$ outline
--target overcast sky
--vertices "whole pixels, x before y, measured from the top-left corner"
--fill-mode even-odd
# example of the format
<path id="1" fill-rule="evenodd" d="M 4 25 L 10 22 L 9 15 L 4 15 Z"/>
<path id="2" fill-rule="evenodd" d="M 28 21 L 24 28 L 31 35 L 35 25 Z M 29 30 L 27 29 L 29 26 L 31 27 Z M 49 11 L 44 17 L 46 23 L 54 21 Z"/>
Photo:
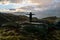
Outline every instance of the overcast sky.
<path id="1" fill-rule="evenodd" d="M 20 13 L 21 11 L 26 12 L 27 11 L 27 12 L 30 11 L 36 14 L 36 16 L 43 18 L 42 17 L 47 17 L 47 16 L 60 16 L 60 0 L 0 0 L 0 8 L 1 10 L 5 10 L 6 11 L 6 10 L 9 10 L 10 11 L 9 9 L 21 9 L 19 10 Z M 5 9 L 7 9 L 5 10 Z"/>

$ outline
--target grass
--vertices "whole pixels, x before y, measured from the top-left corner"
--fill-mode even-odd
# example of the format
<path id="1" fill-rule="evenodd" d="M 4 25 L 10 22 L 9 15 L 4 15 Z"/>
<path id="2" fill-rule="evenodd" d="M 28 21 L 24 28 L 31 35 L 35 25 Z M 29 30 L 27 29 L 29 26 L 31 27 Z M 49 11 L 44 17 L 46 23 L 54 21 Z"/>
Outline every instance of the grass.
<path id="1" fill-rule="evenodd" d="M 40 32 L 39 34 L 31 33 L 29 31 L 29 33 L 25 31 L 26 32 L 20 33 L 22 32 L 16 32 L 16 29 L 13 29 L 11 30 L 7 28 L 0 28 L 0 40 L 44 40 L 44 37 L 42 36 L 43 34 L 41 36 Z M 46 40 L 60 40 L 60 30 L 56 30 L 52 31 L 48 31 L 50 32 L 48 33 L 47 34 L 48 38 L 47 36 Z M 40 28 L 40 30 L 41 30 L 41 29 Z M 36 33 L 37 33 L 37 32 L 36 31 Z M 26 34 L 27 33 L 29 34 Z M 40 36 L 39 37 L 39 35 L 40 35 Z"/>

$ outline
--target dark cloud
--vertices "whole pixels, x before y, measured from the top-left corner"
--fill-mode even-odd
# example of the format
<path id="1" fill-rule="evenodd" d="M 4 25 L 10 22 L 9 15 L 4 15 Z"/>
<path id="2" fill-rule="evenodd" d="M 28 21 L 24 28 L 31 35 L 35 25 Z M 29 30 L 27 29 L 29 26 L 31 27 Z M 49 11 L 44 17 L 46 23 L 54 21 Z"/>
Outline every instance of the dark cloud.
<path id="1" fill-rule="evenodd" d="M 60 7 L 59 8 L 55 8 L 55 9 L 49 9 L 44 11 L 37 11 L 37 12 L 32 12 L 33 14 L 35 14 L 33 17 L 38 17 L 38 18 L 45 18 L 45 17 L 50 17 L 50 16 L 57 16 L 57 17 L 60 17 Z M 27 14 L 26 12 L 23 12 L 23 14 L 21 12 L 20 13 L 14 13 L 20 15 L 22 14 L 22 15 Z M 20 13 L 21 13 L 21 14 Z"/>
<path id="2" fill-rule="evenodd" d="M 59 8 L 51 9 L 41 12 L 35 12 L 35 13 L 38 18 L 42 18 L 51 16 L 55 16 L 60 17 L 60 6 Z"/>

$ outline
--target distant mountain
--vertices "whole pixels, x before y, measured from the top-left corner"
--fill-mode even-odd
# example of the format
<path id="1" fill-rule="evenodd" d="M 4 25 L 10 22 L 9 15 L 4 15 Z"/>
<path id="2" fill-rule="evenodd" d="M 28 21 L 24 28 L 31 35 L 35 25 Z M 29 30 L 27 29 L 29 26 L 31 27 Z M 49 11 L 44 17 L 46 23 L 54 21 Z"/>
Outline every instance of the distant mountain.
<path id="1" fill-rule="evenodd" d="M 19 21 L 23 21 L 28 20 L 28 17 L 23 15 L 16 15 L 4 13 L 0 13 L 0 24 L 3 24 L 9 22 Z"/>
<path id="2" fill-rule="evenodd" d="M 42 19 L 49 19 L 54 20 L 58 18 L 59 17 L 54 16 L 50 16 L 52 17 L 47 17 Z"/>
<path id="3" fill-rule="evenodd" d="M 27 21 L 28 22 L 29 21 L 29 17 L 21 14 L 25 13 L 24 12 L 20 12 L 22 13 L 18 12 L 22 15 L 14 15 L 14 12 L 13 14 L 9 13 L 0 13 L 0 25 L 8 22 L 16 22 L 17 21 L 22 22 Z M 35 17 L 32 18 L 32 21 L 42 22 L 48 20 L 46 21 L 53 22 L 57 19 L 60 19 L 60 18 L 59 18 L 55 16 L 50 16 L 52 17 L 47 17 L 40 19 L 39 19 Z"/>
<path id="4" fill-rule="evenodd" d="M 2 24 L 10 21 L 10 20 L 6 18 L 8 17 L 5 17 L 5 15 L 1 13 L 0 14 L 0 24 Z"/>

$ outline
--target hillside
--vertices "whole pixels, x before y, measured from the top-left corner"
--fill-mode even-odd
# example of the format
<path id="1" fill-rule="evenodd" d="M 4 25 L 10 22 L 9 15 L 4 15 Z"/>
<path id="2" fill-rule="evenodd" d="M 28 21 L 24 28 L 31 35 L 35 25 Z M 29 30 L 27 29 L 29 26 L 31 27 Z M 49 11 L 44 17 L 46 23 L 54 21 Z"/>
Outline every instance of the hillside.
<path id="1" fill-rule="evenodd" d="M 55 27 L 60 27 L 58 26 L 59 24 L 60 23 L 54 24 L 52 24 L 51 21 L 48 21 L 51 20 L 53 20 L 55 22 L 52 23 L 56 22 L 54 20 L 58 19 L 56 18 L 58 17 L 48 17 L 40 19 L 33 17 L 32 19 L 33 21 L 41 23 L 41 22 L 45 24 L 35 25 L 30 25 L 32 24 L 28 25 L 21 25 L 19 24 L 20 22 L 24 22 L 25 21 L 29 22 L 29 17 L 28 17 L 24 15 L 16 15 L 3 13 L 0 13 L 0 25 L 4 24 L 8 24 L 4 26 L 0 26 L 0 40 L 60 40 L 60 29 L 59 29 Z M 45 22 L 48 22 L 46 26 L 45 23 Z M 16 23 L 18 20 L 19 23 Z M 50 20 L 46 20 L 48 19 L 49 19 Z M 48 25 L 48 23 L 49 23 L 49 24 Z"/>

